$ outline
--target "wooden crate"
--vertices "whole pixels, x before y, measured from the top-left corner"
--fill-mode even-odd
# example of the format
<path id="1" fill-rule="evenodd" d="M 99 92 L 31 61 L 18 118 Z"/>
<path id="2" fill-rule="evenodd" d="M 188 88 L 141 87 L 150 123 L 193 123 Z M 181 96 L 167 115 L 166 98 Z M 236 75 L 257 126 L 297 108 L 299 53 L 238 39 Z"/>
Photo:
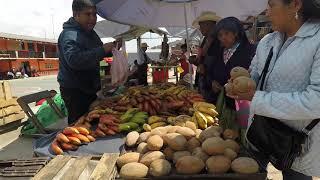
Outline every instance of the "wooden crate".
<path id="1" fill-rule="evenodd" d="M 20 106 L 7 106 L 9 107 L 0 108 L 0 118 L 2 118 L 6 116 L 8 116 L 14 114 L 19 114 L 22 110 Z"/>
<path id="2" fill-rule="evenodd" d="M 40 170 L 40 172 L 35 175 L 34 180 L 60 179 L 67 180 L 85 180 L 89 179 L 94 180 L 104 180 L 115 179 L 116 173 L 117 173 L 116 166 L 116 161 L 119 156 L 119 153 L 106 153 L 99 157 L 85 156 L 79 157 L 63 156 L 61 155 L 57 156 L 47 164 L 44 168 Z"/>
<path id="3" fill-rule="evenodd" d="M 21 120 L 25 118 L 25 113 L 21 111 L 21 112 L 14 114 L 9 115 L 4 117 L 0 117 L 0 126 L 8 124 L 15 121 Z"/>
<path id="4" fill-rule="evenodd" d="M 0 99 L 0 108 L 5 108 L 11 106 L 19 106 L 17 102 L 17 98 L 13 98 L 8 100 Z"/>
<path id="5" fill-rule="evenodd" d="M 8 81 L 1 81 L 0 84 L 0 101 L 1 99 L 3 100 L 7 100 L 12 99 L 12 93 L 10 85 Z"/>

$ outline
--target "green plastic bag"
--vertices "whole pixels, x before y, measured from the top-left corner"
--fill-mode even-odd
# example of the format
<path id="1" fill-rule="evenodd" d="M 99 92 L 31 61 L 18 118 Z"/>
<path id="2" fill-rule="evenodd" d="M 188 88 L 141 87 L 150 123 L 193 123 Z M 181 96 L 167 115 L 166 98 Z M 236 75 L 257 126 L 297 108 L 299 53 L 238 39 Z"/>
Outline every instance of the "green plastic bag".
<path id="1" fill-rule="evenodd" d="M 36 116 L 39 120 L 40 123 L 45 127 L 47 127 L 51 125 L 56 123 L 60 118 L 56 113 L 50 106 L 46 101 L 45 101 L 40 107 L 36 114 Z M 28 119 L 26 124 L 22 127 L 21 132 L 21 134 L 27 135 L 31 135 L 37 133 L 38 133 L 38 129 L 35 127 L 30 119 Z M 60 93 L 57 93 L 53 99 L 53 100 L 57 106 L 66 117 L 67 115 L 67 110 L 64 102 L 62 98 Z"/>

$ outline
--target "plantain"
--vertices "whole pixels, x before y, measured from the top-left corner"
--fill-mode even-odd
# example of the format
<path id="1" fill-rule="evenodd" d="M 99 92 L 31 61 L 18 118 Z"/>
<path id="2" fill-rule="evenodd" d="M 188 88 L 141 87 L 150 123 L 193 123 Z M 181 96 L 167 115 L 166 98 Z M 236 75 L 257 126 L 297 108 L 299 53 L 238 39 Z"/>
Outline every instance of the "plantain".
<path id="1" fill-rule="evenodd" d="M 191 119 L 191 121 L 195 124 L 198 129 L 199 127 L 196 116 L 194 114 Z"/>
<path id="2" fill-rule="evenodd" d="M 119 128 L 120 132 L 126 131 L 130 131 L 135 129 L 139 127 L 140 126 L 136 123 L 132 122 L 129 122 L 125 123 L 119 124 Z"/>
<path id="3" fill-rule="evenodd" d="M 148 124 L 143 124 L 143 128 L 146 132 L 150 132 L 152 129 L 150 125 Z"/>
<path id="4" fill-rule="evenodd" d="M 158 127 L 162 127 L 167 125 L 167 123 L 165 122 L 158 122 L 154 123 L 150 125 L 151 129 L 154 129 Z"/>
<path id="5" fill-rule="evenodd" d="M 215 121 L 214 117 L 211 116 L 207 114 L 203 113 L 204 117 L 205 116 L 207 120 L 207 125 L 210 126 L 214 125 Z"/>
<path id="6" fill-rule="evenodd" d="M 148 119 L 148 124 L 150 125 L 158 122 L 162 122 L 166 120 L 158 116 L 150 116 Z"/>
<path id="7" fill-rule="evenodd" d="M 131 108 L 127 110 L 125 114 L 124 114 L 120 117 L 121 121 L 121 123 L 129 122 L 132 117 L 133 119 L 133 116 L 140 110 L 137 108 Z"/>
<path id="8" fill-rule="evenodd" d="M 198 124 L 201 129 L 206 129 L 207 127 L 207 120 L 205 116 L 203 115 L 204 114 L 198 111 L 196 111 L 195 114 Z"/>

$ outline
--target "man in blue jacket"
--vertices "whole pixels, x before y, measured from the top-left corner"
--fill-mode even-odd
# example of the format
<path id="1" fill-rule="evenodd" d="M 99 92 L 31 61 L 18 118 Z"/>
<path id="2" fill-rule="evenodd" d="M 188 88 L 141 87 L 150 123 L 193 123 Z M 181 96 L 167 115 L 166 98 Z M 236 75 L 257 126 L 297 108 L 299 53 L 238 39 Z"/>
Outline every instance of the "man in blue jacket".
<path id="1" fill-rule="evenodd" d="M 101 88 L 99 70 L 99 62 L 105 57 L 112 56 L 112 48 L 114 47 L 114 43 L 103 44 L 99 37 L 93 29 L 97 21 L 97 14 L 95 5 L 89 0 L 73 0 L 72 8 L 73 12 L 73 17 L 63 24 L 63 30 L 60 35 L 58 40 L 59 56 L 59 66 L 58 81 L 60 85 L 60 91 L 67 108 L 69 116 L 68 119 L 68 123 L 71 124 L 88 111 L 90 105 L 96 98 L 96 92 Z"/>

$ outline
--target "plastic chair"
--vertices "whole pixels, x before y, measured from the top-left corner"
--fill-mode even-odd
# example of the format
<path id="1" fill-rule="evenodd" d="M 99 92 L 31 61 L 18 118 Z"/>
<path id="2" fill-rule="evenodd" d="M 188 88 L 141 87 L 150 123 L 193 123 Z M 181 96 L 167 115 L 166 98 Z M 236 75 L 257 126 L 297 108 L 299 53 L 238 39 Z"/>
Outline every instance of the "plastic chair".
<path id="1" fill-rule="evenodd" d="M 56 131 L 62 129 L 68 125 L 67 121 L 67 117 L 65 117 L 65 116 L 57 106 L 52 99 L 50 92 L 48 90 L 36 93 L 24 96 L 21 97 L 17 99 L 18 104 L 20 105 L 22 109 L 38 130 L 40 134 L 34 136 L 40 136 L 42 135 L 51 133 Z M 46 99 L 47 102 L 50 106 L 60 118 L 56 123 L 46 128 L 42 125 L 37 117 L 32 110 L 29 105 L 31 103 L 37 102 L 42 99 Z"/>

